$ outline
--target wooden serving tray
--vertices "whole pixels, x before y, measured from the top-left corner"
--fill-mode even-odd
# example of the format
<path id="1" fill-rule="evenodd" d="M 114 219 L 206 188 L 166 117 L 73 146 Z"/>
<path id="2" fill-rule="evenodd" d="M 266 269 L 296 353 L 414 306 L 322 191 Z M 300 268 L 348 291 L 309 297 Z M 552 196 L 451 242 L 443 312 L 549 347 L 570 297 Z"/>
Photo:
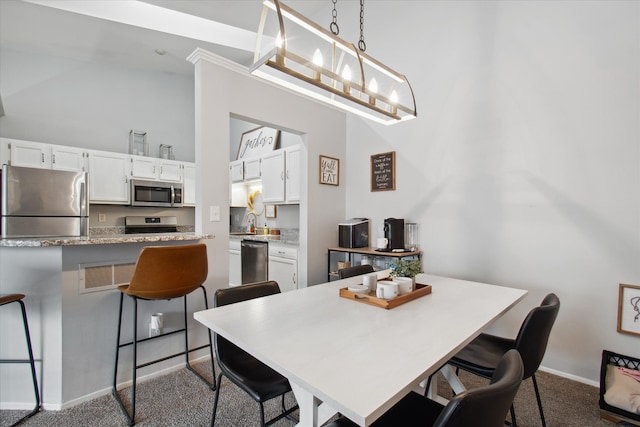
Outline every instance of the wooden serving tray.
<path id="1" fill-rule="evenodd" d="M 427 284 L 422 284 L 416 283 L 416 289 L 410 293 L 404 294 L 392 299 L 388 300 L 376 297 L 375 292 L 370 292 L 367 294 L 359 293 L 348 291 L 348 288 L 341 288 L 339 292 L 340 297 L 351 299 L 363 303 L 386 309 L 390 309 L 431 293 L 432 291 L 432 286 Z"/>

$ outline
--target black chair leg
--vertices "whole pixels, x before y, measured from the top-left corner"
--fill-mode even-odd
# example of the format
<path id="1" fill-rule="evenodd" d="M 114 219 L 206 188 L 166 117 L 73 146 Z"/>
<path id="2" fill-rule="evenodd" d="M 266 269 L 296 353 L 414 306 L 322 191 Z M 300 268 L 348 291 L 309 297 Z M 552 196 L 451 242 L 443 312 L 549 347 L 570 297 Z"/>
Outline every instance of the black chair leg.
<path id="1" fill-rule="evenodd" d="M 36 402 L 34 408 L 27 414 L 11 425 L 13 427 L 18 425 L 27 419 L 39 412 L 41 404 L 36 372 L 35 365 L 35 359 L 34 359 L 26 310 L 25 306 L 22 300 L 12 301 L 13 302 L 18 302 L 20 306 L 22 315 L 25 337 L 29 359 L 27 360 L 6 360 L 5 363 L 29 363 L 31 372 L 34 391 L 34 395 Z"/>
<path id="2" fill-rule="evenodd" d="M 19 303 L 20 303 L 23 319 L 24 328 L 27 344 L 29 359 L 30 367 L 31 371 L 35 397 L 36 401 L 36 404 L 34 408 L 23 420 L 30 417 L 39 412 L 40 408 L 40 397 L 35 366 L 35 362 L 33 352 L 30 336 L 30 332 L 28 324 L 26 309 L 24 303 L 20 299 Z"/>
<path id="3" fill-rule="evenodd" d="M 222 380 L 222 372 L 218 375 L 216 391 L 214 399 L 214 403 L 212 415 L 211 427 L 214 427 L 217 408 L 219 396 L 221 380 Z"/>
<path id="4" fill-rule="evenodd" d="M 513 404 L 512 404 L 510 408 L 511 420 L 512 420 L 511 423 L 506 423 L 509 425 L 513 427 L 517 427 L 517 423 L 515 414 L 515 410 Z"/>
<path id="5" fill-rule="evenodd" d="M 213 382 L 211 382 L 198 372 L 192 367 L 189 361 L 189 354 L 188 335 L 187 320 L 188 322 L 187 313 L 187 298 L 188 297 L 184 296 L 184 319 L 185 341 L 185 349 L 186 365 L 187 369 L 193 373 L 204 382 L 208 385 L 211 390 L 216 390 L 216 380 L 213 352 L 213 348 L 211 336 L 211 330 L 207 328 L 208 337 L 209 343 L 209 349 L 211 361 L 212 373 Z M 205 304 L 205 309 L 209 309 L 206 291 L 204 286 L 200 286 L 203 292 Z"/>
<path id="6" fill-rule="evenodd" d="M 260 411 L 261 423 L 261 427 L 265 427 L 265 422 L 264 407 L 262 402 L 259 402 Z"/>
<path id="7" fill-rule="evenodd" d="M 531 376 L 533 383 L 537 401 L 538 406 L 541 420 L 542 424 L 543 427 L 546 427 L 546 423 L 543 411 L 542 403 L 541 400 L 537 383 L 535 373 Z"/>
<path id="8" fill-rule="evenodd" d="M 124 295 L 122 292 L 120 297 L 117 340 L 116 353 L 112 391 L 112 393 L 121 410 L 127 419 L 129 425 L 131 426 L 135 424 L 135 407 L 136 385 L 137 363 L 137 298 L 132 297 L 134 302 L 133 343 L 133 376 L 131 402 L 131 415 L 130 415 L 118 393 L 117 386 L 117 377 L 119 357 L 119 352 L 121 345 L 120 341 L 121 335 L 122 316 Z"/>

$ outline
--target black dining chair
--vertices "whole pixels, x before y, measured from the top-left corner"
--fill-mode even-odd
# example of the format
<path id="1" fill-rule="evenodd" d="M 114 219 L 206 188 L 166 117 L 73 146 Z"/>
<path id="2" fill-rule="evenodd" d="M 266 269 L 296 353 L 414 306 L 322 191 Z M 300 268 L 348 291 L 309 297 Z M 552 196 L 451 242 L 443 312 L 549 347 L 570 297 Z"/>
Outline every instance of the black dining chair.
<path id="1" fill-rule="evenodd" d="M 524 375 L 523 379 L 532 378 L 542 425 L 546 427 L 542 404 L 535 374 L 544 356 L 551 330 L 560 308 L 560 302 L 557 296 L 553 292 L 544 298 L 540 306 L 531 310 L 525 319 L 515 339 L 505 338 L 483 333 L 455 355 L 448 363 L 456 367 L 482 377 L 489 378 L 493 375 L 499 362 L 504 354 L 512 349 L 518 350 L 523 360 L 524 366 Z M 514 408 L 512 404 L 511 410 L 512 426 L 517 427 Z"/>
<path id="2" fill-rule="evenodd" d="M 220 370 L 217 381 L 218 387 L 215 394 L 211 425 L 214 426 L 220 390 L 220 386 L 223 375 L 244 391 L 259 404 L 261 426 L 268 426 L 289 415 L 298 408 L 298 404 L 286 410 L 285 403 L 285 394 L 291 390 L 290 383 L 285 377 L 224 338 L 214 333 L 214 347 Z M 214 295 L 214 306 L 218 307 L 252 299 L 280 293 L 280 289 L 276 281 L 268 281 L 221 289 L 218 289 Z M 264 402 L 282 396 L 282 412 L 270 420 L 265 422 Z"/>
<path id="3" fill-rule="evenodd" d="M 489 385 L 466 391 L 453 397 L 446 406 L 417 393 L 411 392 L 373 423 L 371 427 L 410 427 L 414 426 L 427 427 L 499 427 L 503 425 L 507 414 L 523 378 L 524 369 L 522 360 L 516 349 L 507 352 L 502 358 L 496 369 Z M 325 427 L 351 427 L 357 425 L 345 418 L 341 418 Z"/>
<path id="4" fill-rule="evenodd" d="M 338 270 L 339 279 L 342 279 L 355 276 L 366 274 L 374 272 L 374 268 L 370 265 L 366 264 L 364 265 L 360 265 L 344 268 Z"/>

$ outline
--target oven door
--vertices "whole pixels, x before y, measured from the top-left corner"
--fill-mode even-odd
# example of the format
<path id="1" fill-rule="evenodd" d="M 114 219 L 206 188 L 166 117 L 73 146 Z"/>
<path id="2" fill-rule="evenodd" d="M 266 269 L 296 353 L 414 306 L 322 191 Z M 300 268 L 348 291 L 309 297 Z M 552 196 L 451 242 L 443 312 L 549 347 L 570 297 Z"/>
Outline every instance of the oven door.
<path id="1" fill-rule="evenodd" d="M 182 207 L 182 184 L 156 181 L 131 180 L 131 206 L 164 207 Z"/>

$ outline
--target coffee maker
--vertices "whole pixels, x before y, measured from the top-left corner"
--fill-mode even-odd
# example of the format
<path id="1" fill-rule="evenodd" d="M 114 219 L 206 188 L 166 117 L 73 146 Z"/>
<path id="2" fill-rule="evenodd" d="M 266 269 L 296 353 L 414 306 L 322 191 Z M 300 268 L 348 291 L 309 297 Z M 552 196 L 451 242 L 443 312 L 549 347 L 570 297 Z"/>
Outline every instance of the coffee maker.
<path id="1" fill-rule="evenodd" d="M 404 219 L 388 218 L 384 220 L 384 232 L 385 236 L 388 240 L 387 250 L 405 250 L 404 239 Z"/>

